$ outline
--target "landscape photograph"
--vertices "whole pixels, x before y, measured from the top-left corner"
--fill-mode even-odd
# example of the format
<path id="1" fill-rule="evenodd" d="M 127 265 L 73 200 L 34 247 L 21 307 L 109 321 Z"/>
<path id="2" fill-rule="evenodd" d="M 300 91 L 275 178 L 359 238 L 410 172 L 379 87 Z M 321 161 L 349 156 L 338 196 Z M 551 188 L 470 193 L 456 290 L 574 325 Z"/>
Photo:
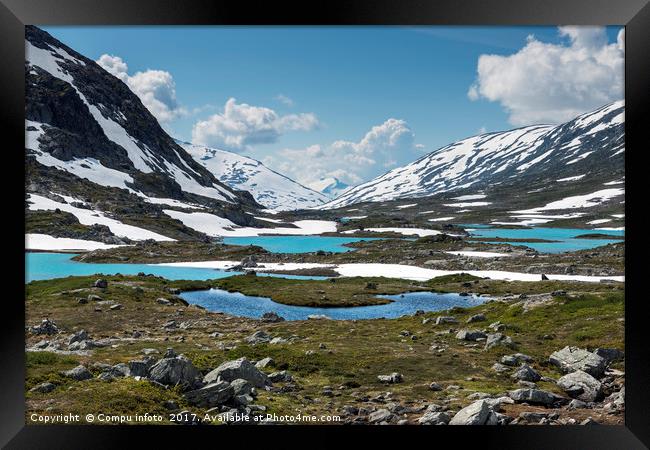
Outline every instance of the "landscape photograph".
<path id="1" fill-rule="evenodd" d="M 618 26 L 38 26 L 25 26 L 25 423 L 32 425 L 437 425 L 625 425 L 625 27 Z"/>

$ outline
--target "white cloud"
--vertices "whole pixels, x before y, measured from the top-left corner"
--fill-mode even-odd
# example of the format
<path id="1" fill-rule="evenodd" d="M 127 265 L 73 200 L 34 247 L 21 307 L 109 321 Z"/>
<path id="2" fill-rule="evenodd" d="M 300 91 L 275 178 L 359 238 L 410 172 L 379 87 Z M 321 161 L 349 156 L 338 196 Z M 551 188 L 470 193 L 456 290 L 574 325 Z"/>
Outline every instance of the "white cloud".
<path id="1" fill-rule="evenodd" d="M 287 131 L 308 131 L 317 128 L 319 124 L 315 115 L 311 113 L 280 115 L 270 108 L 249 105 L 245 103 L 237 103 L 236 99 L 230 98 L 225 104 L 223 112 L 212 115 L 208 119 L 199 121 L 193 126 L 192 139 L 194 143 L 211 146 L 233 151 L 251 150 L 252 145 L 277 142 L 278 138 Z"/>
<path id="2" fill-rule="evenodd" d="M 279 151 L 276 155 L 265 158 L 264 163 L 306 185 L 311 184 L 322 178 L 335 177 L 347 184 L 353 185 L 369 179 L 397 166 L 411 161 L 422 154 L 422 146 L 414 143 L 414 134 L 405 121 L 391 118 L 379 125 L 372 127 L 359 142 L 339 140 L 328 146 L 313 145 L 303 149 L 286 149 Z"/>
<path id="3" fill-rule="evenodd" d="M 289 97 L 282 94 L 278 94 L 274 99 L 289 107 L 293 107 L 294 105 L 294 101 Z"/>
<path id="4" fill-rule="evenodd" d="M 176 98 L 175 84 L 172 76 L 169 72 L 160 70 L 147 70 L 143 72 L 137 72 L 132 76 L 128 74 L 128 66 L 120 57 L 107 54 L 103 54 L 96 62 L 104 69 L 124 82 L 141 100 L 144 106 L 162 123 L 167 123 L 187 113 L 186 109 L 180 106 Z"/>
<path id="5" fill-rule="evenodd" d="M 558 28 L 560 36 L 567 38 L 567 43 L 555 44 L 541 42 L 533 36 L 529 36 L 525 46 L 516 53 L 507 56 L 493 55 L 481 55 L 478 60 L 477 79 L 469 89 L 468 96 L 471 100 L 485 99 L 499 102 L 509 114 L 509 122 L 518 126 L 536 123 L 560 123 L 583 113 L 624 97 L 624 30 L 619 33 L 617 42 L 608 45 L 607 35 L 604 27 L 566 26 Z"/>

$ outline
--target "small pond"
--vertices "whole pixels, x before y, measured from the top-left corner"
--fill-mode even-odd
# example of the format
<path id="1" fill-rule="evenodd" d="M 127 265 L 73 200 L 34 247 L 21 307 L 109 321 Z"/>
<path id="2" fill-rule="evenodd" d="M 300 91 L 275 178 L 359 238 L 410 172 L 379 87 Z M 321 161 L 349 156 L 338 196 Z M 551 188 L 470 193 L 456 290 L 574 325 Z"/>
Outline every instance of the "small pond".
<path id="1" fill-rule="evenodd" d="M 431 292 L 418 292 L 393 295 L 383 295 L 379 297 L 393 300 L 390 304 L 353 307 L 347 307 L 325 308 L 287 305 L 277 303 L 266 297 L 249 296 L 239 293 L 233 293 L 218 289 L 200 291 L 184 292 L 180 296 L 191 304 L 197 304 L 211 311 L 216 311 L 238 316 L 253 318 L 259 318 L 266 312 L 274 312 L 287 320 L 305 320 L 310 315 L 324 315 L 332 319 L 341 320 L 384 318 L 393 318 L 414 314 L 417 310 L 432 311 L 446 310 L 455 306 L 468 307 L 478 305 L 484 302 L 486 298 L 474 296 L 463 296 L 456 294 L 443 294 Z"/>

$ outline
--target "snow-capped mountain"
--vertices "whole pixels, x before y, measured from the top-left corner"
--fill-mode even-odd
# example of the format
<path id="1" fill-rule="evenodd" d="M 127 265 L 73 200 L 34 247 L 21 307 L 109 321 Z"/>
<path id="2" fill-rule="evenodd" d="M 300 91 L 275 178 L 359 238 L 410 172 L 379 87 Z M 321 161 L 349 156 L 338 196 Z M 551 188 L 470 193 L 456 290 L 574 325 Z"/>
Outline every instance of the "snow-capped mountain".
<path id="1" fill-rule="evenodd" d="M 180 141 L 175 141 L 188 152 L 194 159 L 200 163 L 222 182 L 233 188 L 250 192 L 258 203 L 269 209 L 278 210 L 292 210 L 316 207 L 331 199 L 327 196 L 306 187 L 289 178 L 270 169 L 259 161 L 242 155 L 222 150 Z"/>
<path id="2" fill-rule="evenodd" d="M 322 193 L 326 195 L 329 199 L 333 199 L 342 194 L 348 189 L 350 188 L 350 186 L 342 182 L 336 177 L 324 177 L 316 181 L 309 184 L 309 187 L 314 190 Z"/>
<path id="3" fill-rule="evenodd" d="M 370 181 L 354 187 L 323 207 L 328 209 L 346 206 L 354 203 L 379 201 L 428 196 L 441 192 L 461 190 L 468 188 L 479 190 L 494 186 L 546 181 L 551 184 L 557 179 L 609 177 L 624 173 L 624 103 L 619 101 L 582 115 L 568 122 L 558 125 L 535 125 L 502 132 L 489 133 L 471 137 L 451 144 L 429 154 L 408 165 L 394 169 Z"/>
<path id="4" fill-rule="evenodd" d="M 110 74 L 93 61 L 76 52 L 37 27 L 27 26 L 25 71 L 26 87 L 26 153 L 30 184 L 28 191 L 46 193 L 56 190 L 61 194 L 74 189 L 87 193 L 104 188 L 117 188 L 153 203 L 186 202 L 235 211 L 243 206 L 259 207 L 250 194 L 235 190 L 220 181 L 195 160 L 166 133 L 136 95 L 122 81 Z"/>

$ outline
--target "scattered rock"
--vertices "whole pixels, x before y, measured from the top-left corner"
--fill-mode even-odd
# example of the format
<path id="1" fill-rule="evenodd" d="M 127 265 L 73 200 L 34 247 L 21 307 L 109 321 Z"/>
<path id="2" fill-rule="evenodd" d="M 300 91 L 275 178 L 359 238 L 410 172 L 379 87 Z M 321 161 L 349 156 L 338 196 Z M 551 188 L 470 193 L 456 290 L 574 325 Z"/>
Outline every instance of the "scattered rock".
<path id="1" fill-rule="evenodd" d="M 271 373 L 268 377 L 269 380 L 274 383 L 277 382 L 289 382 L 293 381 L 293 378 L 291 374 L 285 370 L 277 372 L 275 372 Z"/>
<path id="2" fill-rule="evenodd" d="M 253 334 L 245 339 L 245 341 L 251 344 L 266 343 L 270 342 L 272 338 L 269 334 L 261 330 L 260 330 L 258 331 L 257 331 Z"/>
<path id="3" fill-rule="evenodd" d="M 191 404 L 200 407 L 213 407 L 224 403 L 230 400 L 234 397 L 234 390 L 228 382 L 222 381 L 217 381 L 198 389 L 187 392 L 184 395 L 185 399 Z"/>
<path id="4" fill-rule="evenodd" d="M 79 381 L 87 380 L 93 378 L 93 376 L 87 368 L 84 365 L 80 365 L 70 370 L 60 373 L 64 376 Z"/>
<path id="5" fill-rule="evenodd" d="M 496 346 L 501 345 L 507 346 L 509 347 L 513 345 L 512 339 L 510 337 L 506 336 L 501 333 L 492 333 L 488 334 L 487 333 L 485 348 L 487 350 Z"/>
<path id="6" fill-rule="evenodd" d="M 514 379 L 523 381 L 532 382 L 538 382 L 541 378 L 540 374 L 528 365 L 524 363 L 520 367 L 512 376 Z"/>
<path id="7" fill-rule="evenodd" d="M 565 375 L 558 380 L 557 385 L 563 389 L 570 397 L 581 400 L 585 402 L 592 402 L 597 400 L 602 394 L 602 386 L 600 382 L 588 373 L 579 370 Z"/>
<path id="8" fill-rule="evenodd" d="M 260 388 L 265 386 L 270 383 L 267 376 L 252 364 L 249 360 L 244 357 L 236 360 L 225 362 L 215 369 L 210 372 L 204 377 L 203 382 L 208 384 L 221 379 L 227 381 L 232 381 L 236 379 L 243 379 L 249 382 L 254 386 Z"/>
<path id="9" fill-rule="evenodd" d="M 76 342 L 81 342 L 89 339 L 89 337 L 86 331 L 85 330 L 81 330 L 71 335 L 71 336 L 68 341 L 68 345 L 70 345 Z"/>
<path id="10" fill-rule="evenodd" d="M 255 367 L 260 368 L 271 367 L 275 366 L 275 362 L 272 358 L 268 357 L 266 357 L 256 362 Z"/>
<path id="11" fill-rule="evenodd" d="M 60 332 L 60 331 L 56 324 L 52 321 L 45 317 L 39 325 L 33 326 L 30 328 L 30 332 L 34 334 L 41 335 L 43 334 L 48 335 L 56 334 Z"/>
<path id="12" fill-rule="evenodd" d="M 331 318 L 325 315 L 319 314 L 315 314 L 317 315 L 308 315 L 307 319 L 310 320 L 331 320 Z"/>
<path id="13" fill-rule="evenodd" d="M 598 355 L 577 347 L 567 346 L 562 349 L 550 355 L 549 362 L 559 368 L 566 373 L 581 370 L 597 378 L 602 376 L 606 367 L 607 363 L 605 359 Z"/>
<path id="14" fill-rule="evenodd" d="M 94 287 L 104 289 L 108 287 L 108 283 L 107 280 L 103 279 L 99 279 L 95 281 L 93 285 Z"/>
<path id="15" fill-rule="evenodd" d="M 275 323 L 285 321 L 285 319 L 274 312 L 265 312 L 261 317 L 261 321 L 264 322 L 271 323 Z"/>
<path id="16" fill-rule="evenodd" d="M 478 330 L 471 330 L 463 329 L 458 332 L 456 336 L 457 339 L 469 341 L 476 341 L 480 339 L 484 339 L 488 336 L 486 334 Z"/>
<path id="17" fill-rule="evenodd" d="M 467 323 L 471 323 L 483 321 L 486 321 L 486 318 L 484 314 L 477 314 L 472 316 L 467 319 Z"/>
<path id="18" fill-rule="evenodd" d="M 110 306 L 109 310 L 119 310 L 123 309 L 123 305 L 120 304 L 117 304 Z"/>
<path id="19" fill-rule="evenodd" d="M 430 389 L 433 391 L 440 391 L 444 388 L 441 385 L 435 382 L 431 382 L 433 383 L 430 383 L 429 388 Z"/>
<path id="20" fill-rule="evenodd" d="M 52 391 L 56 388 L 56 385 L 50 382 L 44 382 L 30 389 L 30 392 L 47 393 L 51 392 Z"/>
<path id="21" fill-rule="evenodd" d="M 508 392 L 510 398 L 519 403 L 524 402 L 536 404 L 551 405 L 562 398 L 551 392 L 538 389 L 523 388 Z"/>
<path id="22" fill-rule="evenodd" d="M 611 363 L 611 362 L 623 360 L 624 356 L 623 352 L 617 349 L 609 348 L 597 348 L 593 353 L 599 356 L 605 360 L 607 364 Z"/>
<path id="23" fill-rule="evenodd" d="M 170 386 L 179 385 L 192 388 L 200 377 L 200 373 L 188 358 L 182 355 L 169 357 L 167 353 L 164 358 L 161 359 L 152 366 L 149 373 L 150 379 L 161 384 Z"/>
<path id="24" fill-rule="evenodd" d="M 492 407 L 484 400 L 479 400 L 462 409 L 456 413 L 449 423 L 449 425 L 497 425 L 498 420 Z"/>
<path id="25" fill-rule="evenodd" d="M 156 303 L 167 306 L 172 305 L 172 303 L 170 300 L 163 298 L 157 298 L 156 301 Z"/>
<path id="26" fill-rule="evenodd" d="M 520 353 L 509 355 L 504 355 L 500 360 L 501 363 L 510 366 L 515 366 L 524 362 L 530 362 L 533 360 L 530 356 Z"/>
<path id="27" fill-rule="evenodd" d="M 381 383 L 392 384 L 401 383 L 403 380 L 403 376 L 399 373 L 395 372 L 388 375 L 380 375 L 377 377 Z"/>
<path id="28" fill-rule="evenodd" d="M 440 316 L 436 318 L 435 324 L 438 325 L 448 323 L 458 323 L 457 319 L 455 317 L 449 316 Z"/>
<path id="29" fill-rule="evenodd" d="M 380 409 L 368 415 L 368 423 L 388 423 L 392 421 L 395 417 L 389 410 L 385 409 Z"/>
<path id="30" fill-rule="evenodd" d="M 448 414 L 444 412 L 427 412 L 422 416 L 418 419 L 418 423 L 422 425 L 446 425 L 450 422 L 450 418 Z"/>

